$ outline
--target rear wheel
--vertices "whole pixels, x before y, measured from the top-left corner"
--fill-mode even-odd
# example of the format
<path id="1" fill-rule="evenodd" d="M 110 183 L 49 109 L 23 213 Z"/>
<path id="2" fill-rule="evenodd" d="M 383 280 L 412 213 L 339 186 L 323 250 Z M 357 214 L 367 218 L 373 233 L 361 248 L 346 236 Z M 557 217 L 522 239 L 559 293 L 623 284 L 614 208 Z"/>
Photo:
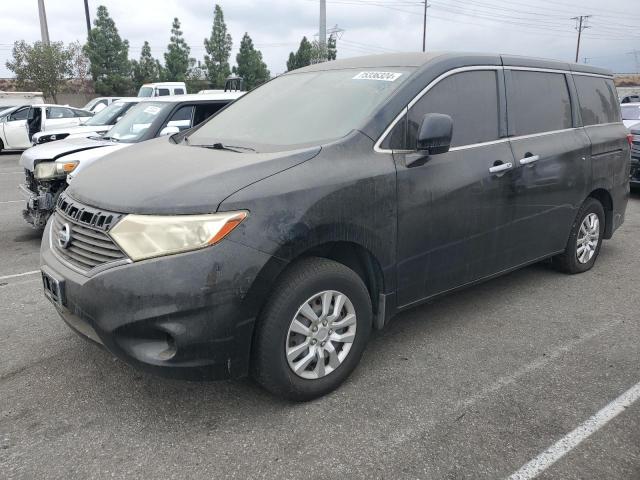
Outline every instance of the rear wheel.
<path id="1" fill-rule="evenodd" d="M 605 222 L 605 216 L 603 207 L 599 201 L 590 197 L 585 201 L 580 209 L 572 227 L 565 251 L 552 259 L 559 270 L 572 274 L 586 271 L 592 268 L 595 263 L 601 247 L 604 232 Z"/>
<path id="2" fill-rule="evenodd" d="M 306 401 L 323 395 L 338 387 L 356 367 L 367 343 L 371 328 L 372 314 L 370 297 L 366 287 L 360 277 L 353 271 L 340 263 L 320 258 L 307 258 L 292 266 L 275 286 L 259 321 L 253 360 L 254 376 L 261 385 L 276 395 L 298 401 Z"/>

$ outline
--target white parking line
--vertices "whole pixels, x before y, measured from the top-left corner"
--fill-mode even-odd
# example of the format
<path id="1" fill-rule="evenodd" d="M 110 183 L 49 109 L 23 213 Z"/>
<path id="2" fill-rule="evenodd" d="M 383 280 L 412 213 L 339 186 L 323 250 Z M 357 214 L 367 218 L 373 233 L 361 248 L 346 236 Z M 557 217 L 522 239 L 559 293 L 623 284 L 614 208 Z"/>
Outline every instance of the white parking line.
<path id="1" fill-rule="evenodd" d="M 581 425 L 561 439 L 537 457 L 526 464 L 508 478 L 508 480 L 528 480 L 536 477 L 550 466 L 576 447 L 586 439 L 601 428 L 635 402 L 640 398 L 640 383 L 638 383 L 611 402 Z"/>
<path id="2" fill-rule="evenodd" d="M 2 204 L 17 203 L 24 202 L 24 200 L 11 200 L 9 201 L 0 201 L 0 204 Z"/>
<path id="3" fill-rule="evenodd" d="M 8 172 L 0 172 L 0 175 L 4 175 L 19 174 L 24 174 L 24 172 L 22 171 L 12 171 Z"/>
<path id="4" fill-rule="evenodd" d="M 40 274 L 40 270 L 34 270 L 36 271 L 32 271 L 16 274 L 8 275 L 4 276 L 0 276 L 0 280 L 4 280 L 19 277 L 36 274 Z"/>

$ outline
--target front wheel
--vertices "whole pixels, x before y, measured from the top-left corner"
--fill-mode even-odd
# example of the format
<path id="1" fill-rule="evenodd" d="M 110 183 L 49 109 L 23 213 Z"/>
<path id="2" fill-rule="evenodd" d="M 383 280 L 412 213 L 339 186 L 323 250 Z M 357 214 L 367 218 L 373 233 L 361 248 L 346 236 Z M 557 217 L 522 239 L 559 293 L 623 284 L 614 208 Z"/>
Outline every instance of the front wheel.
<path id="1" fill-rule="evenodd" d="M 590 197 L 584 202 L 577 215 L 571 230 L 567 245 L 564 252 L 558 256 L 554 257 L 553 262 L 559 270 L 571 274 L 584 272 L 592 268 L 595 263 L 601 247 L 604 232 L 605 222 L 605 217 L 604 210 L 601 203 L 597 200 Z"/>
<path id="2" fill-rule="evenodd" d="M 356 273 L 342 264 L 322 258 L 307 258 L 292 266 L 277 283 L 259 319 L 253 362 L 254 377 L 266 389 L 279 396 L 298 401 L 306 401 L 326 394 L 338 387 L 357 366 L 366 345 L 371 330 L 372 318 L 371 301 L 366 286 Z"/>

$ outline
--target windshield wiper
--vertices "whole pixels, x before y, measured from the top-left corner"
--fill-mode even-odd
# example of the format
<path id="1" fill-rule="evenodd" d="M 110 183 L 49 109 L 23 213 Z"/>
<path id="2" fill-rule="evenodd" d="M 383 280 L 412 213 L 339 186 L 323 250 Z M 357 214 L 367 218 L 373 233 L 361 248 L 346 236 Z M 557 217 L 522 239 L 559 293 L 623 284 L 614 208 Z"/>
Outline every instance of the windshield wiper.
<path id="1" fill-rule="evenodd" d="M 212 149 L 219 150 L 232 151 L 238 153 L 242 153 L 241 150 L 247 150 L 251 151 L 256 152 L 256 150 L 250 147 L 231 145 L 226 145 L 222 143 L 218 142 L 210 145 L 190 145 L 192 146 Z"/>

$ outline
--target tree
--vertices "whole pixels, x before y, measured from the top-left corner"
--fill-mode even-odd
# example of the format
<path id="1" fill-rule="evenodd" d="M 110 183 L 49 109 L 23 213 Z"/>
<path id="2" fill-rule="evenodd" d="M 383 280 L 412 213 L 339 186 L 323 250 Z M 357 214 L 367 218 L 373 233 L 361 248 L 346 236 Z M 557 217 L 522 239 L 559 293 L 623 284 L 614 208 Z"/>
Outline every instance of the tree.
<path id="1" fill-rule="evenodd" d="M 259 85 L 269 80 L 270 76 L 270 72 L 263 60 L 262 53 L 254 48 L 253 42 L 248 33 L 245 33 L 241 42 L 239 52 L 236 57 L 237 67 L 234 67 L 234 72 L 243 78 L 246 89 L 250 90 Z"/>
<path id="2" fill-rule="evenodd" d="M 327 44 L 327 60 L 331 61 L 332 60 L 336 60 L 337 56 L 337 44 L 336 37 L 333 33 L 329 37 Z"/>
<path id="3" fill-rule="evenodd" d="M 85 54 L 82 46 L 78 40 L 69 44 L 67 48 L 71 59 L 71 75 L 74 84 L 73 86 L 75 93 L 93 93 L 93 88 L 90 81 L 90 63 L 89 59 Z"/>
<path id="4" fill-rule="evenodd" d="M 154 59 L 151 52 L 151 48 L 149 42 L 145 41 L 142 48 L 139 60 L 137 61 L 133 60 L 132 65 L 134 86 L 138 87 L 145 83 L 155 82 L 158 81 L 160 77 L 159 64 L 158 60 Z"/>
<path id="5" fill-rule="evenodd" d="M 167 47 L 168 51 L 164 55 L 165 60 L 164 73 L 164 80 L 169 81 L 185 81 L 189 74 L 189 70 L 191 63 L 190 52 L 190 48 L 183 37 L 183 33 L 180 29 L 180 23 L 178 18 L 174 18 L 171 31 L 170 42 Z"/>
<path id="6" fill-rule="evenodd" d="M 287 70 L 289 71 L 306 66 L 311 64 L 313 53 L 313 46 L 304 35 L 301 41 L 300 45 L 296 53 L 291 52 L 289 56 L 289 60 L 287 62 Z"/>
<path id="7" fill-rule="evenodd" d="M 42 91 L 45 97 L 51 98 L 57 103 L 57 97 L 61 84 L 72 75 L 72 52 L 64 46 L 62 42 L 54 42 L 47 45 L 39 41 L 30 46 L 24 41 L 16 41 L 13 47 L 12 60 L 6 62 L 6 67 L 16 75 L 18 88 L 22 89 Z"/>
<path id="8" fill-rule="evenodd" d="M 125 95 L 130 93 L 132 89 L 131 74 L 131 63 L 128 58 L 129 44 L 127 40 L 122 40 L 113 20 L 109 15 L 107 8 L 101 5 L 97 10 L 97 14 L 87 42 L 84 47 L 84 52 L 91 62 L 91 72 L 94 82 L 96 93 L 103 95 Z"/>
<path id="9" fill-rule="evenodd" d="M 214 17 L 211 35 L 208 39 L 204 38 L 204 44 L 206 53 L 204 57 L 207 78 L 214 87 L 224 87 L 225 80 L 229 76 L 230 72 L 229 60 L 232 47 L 232 40 L 231 35 L 227 33 L 227 29 L 221 7 L 217 3 L 214 8 Z"/>
<path id="10" fill-rule="evenodd" d="M 328 53 L 327 45 L 321 45 L 318 40 L 314 40 L 312 44 L 311 53 L 310 60 L 311 58 L 311 64 L 315 64 L 320 63 L 327 61 Z"/>

